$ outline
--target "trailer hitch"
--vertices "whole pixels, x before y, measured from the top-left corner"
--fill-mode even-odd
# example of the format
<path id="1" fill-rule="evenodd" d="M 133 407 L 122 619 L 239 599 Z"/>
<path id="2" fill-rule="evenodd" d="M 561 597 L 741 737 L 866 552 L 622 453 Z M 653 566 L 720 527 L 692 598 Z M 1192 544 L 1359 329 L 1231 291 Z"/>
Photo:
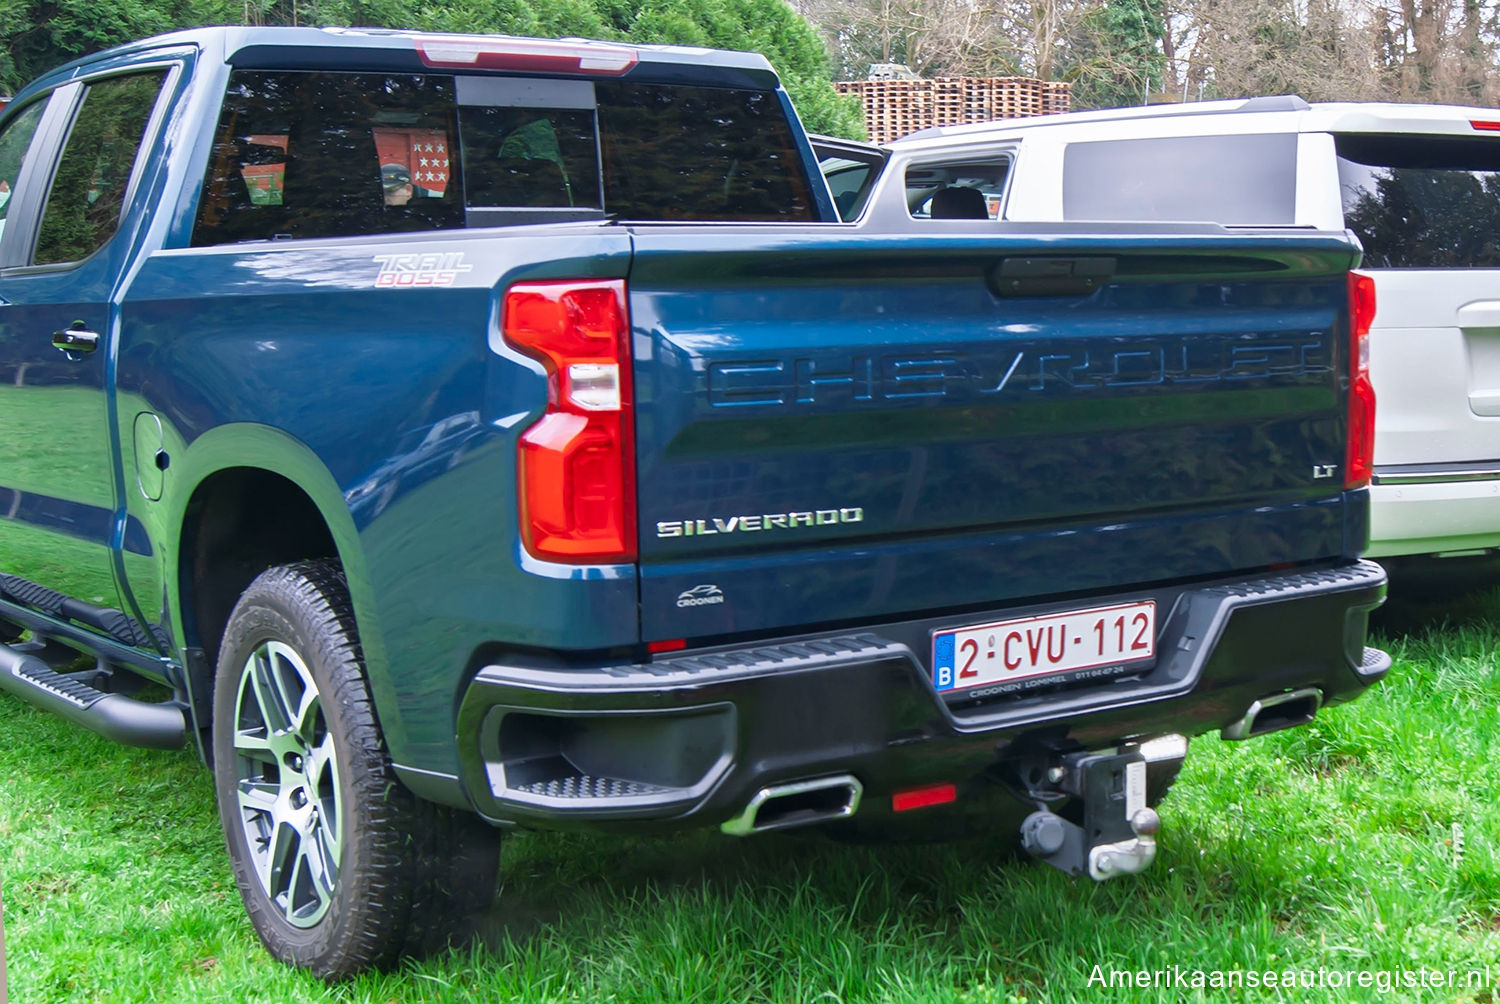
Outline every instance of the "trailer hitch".
<path id="1" fill-rule="evenodd" d="M 1107 751 L 1065 755 L 1045 771 L 1048 789 L 1034 793 L 1039 809 L 1024 820 L 1021 827 L 1022 846 L 1028 853 L 1072 875 L 1087 874 L 1096 881 L 1142 872 L 1154 861 L 1160 817 L 1147 803 L 1147 760 L 1137 745 Z M 1051 811 L 1045 803 L 1069 796 L 1078 800 L 1082 808 L 1082 826 Z"/>

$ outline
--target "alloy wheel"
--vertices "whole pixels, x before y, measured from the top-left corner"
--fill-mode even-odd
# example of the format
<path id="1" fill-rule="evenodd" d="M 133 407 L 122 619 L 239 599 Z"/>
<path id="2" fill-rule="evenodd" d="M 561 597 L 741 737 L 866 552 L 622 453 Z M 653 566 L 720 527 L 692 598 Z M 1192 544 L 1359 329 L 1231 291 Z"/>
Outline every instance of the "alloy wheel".
<path id="1" fill-rule="evenodd" d="M 290 924 L 304 928 L 316 926 L 331 906 L 339 875 L 344 826 L 337 755 L 322 711 L 322 698 L 304 661 L 290 645 L 268 640 L 254 649 L 242 668 L 236 702 L 233 741 L 239 817 L 261 889 Z"/>

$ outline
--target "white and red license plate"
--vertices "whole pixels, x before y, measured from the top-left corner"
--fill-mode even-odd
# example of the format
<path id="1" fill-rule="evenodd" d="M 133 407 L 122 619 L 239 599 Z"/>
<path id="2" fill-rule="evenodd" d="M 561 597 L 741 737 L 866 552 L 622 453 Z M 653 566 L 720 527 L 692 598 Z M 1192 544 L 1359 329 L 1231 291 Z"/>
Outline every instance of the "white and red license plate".
<path id="1" fill-rule="evenodd" d="M 1147 601 L 1002 621 L 936 633 L 933 637 L 932 675 L 938 691 L 949 691 L 1073 673 L 1101 667 L 1113 667 L 1152 660 L 1155 655 L 1155 602 Z"/>

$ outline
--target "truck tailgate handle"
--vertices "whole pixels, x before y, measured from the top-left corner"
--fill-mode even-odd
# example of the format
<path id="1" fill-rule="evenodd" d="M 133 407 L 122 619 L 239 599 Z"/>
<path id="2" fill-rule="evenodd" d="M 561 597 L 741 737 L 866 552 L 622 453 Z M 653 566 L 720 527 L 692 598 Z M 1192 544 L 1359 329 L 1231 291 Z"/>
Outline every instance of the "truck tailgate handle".
<path id="1" fill-rule="evenodd" d="M 990 287 L 998 296 L 1085 296 L 1106 283 L 1116 270 L 1115 257 L 1010 257 L 1001 259 L 989 272 Z"/>
<path id="2" fill-rule="evenodd" d="M 53 346 L 75 361 L 84 354 L 94 352 L 98 347 L 100 337 L 97 333 L 84 329 L 79 323 L 66 329 L 54 332 L 52 338 Z"/>

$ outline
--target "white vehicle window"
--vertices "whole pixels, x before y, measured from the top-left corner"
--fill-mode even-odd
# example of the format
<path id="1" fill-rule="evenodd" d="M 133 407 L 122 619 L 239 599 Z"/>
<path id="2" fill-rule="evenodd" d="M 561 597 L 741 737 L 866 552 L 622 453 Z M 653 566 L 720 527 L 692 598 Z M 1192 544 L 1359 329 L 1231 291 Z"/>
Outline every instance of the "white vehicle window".
<path id="1" fill-rule="evenodd" d="M 1457 268 L 1500 267 L 1500 141 L 1487 138 L 1410 136 L 1343 135 L 1336 137 L 1342 200 L 1346 225 L 1358 235 L 1365 248 L 1364 265 L 1385 268 Z"/>
<path id="2" fill-rule="evenodd" d="M 855 218 L 862 207 L 879 166 L 879 161 L 865 162 L 835 156 L 822 158 L 820 168 L 824 175 L 842 220 L 847 222 Z"/>
<path id="3" fill-rule="evenodd" d="M 998 219 L 1010 165 L 1008 160 L 997 161 L 944 164 L 925 163 L 908 167 L 905 180 L 908 209 L 913 219 Z"/>
<path id="4" fill-rule="evenodd" d="M 1063 214 L 1067 221 L 1202 222 L 1247 226 L 1292 225 L 1295 219 L 1297 135 L 1293 134 L 1253 134 L 1139 139 L 1074 143 L 1064 153 Z"/>

